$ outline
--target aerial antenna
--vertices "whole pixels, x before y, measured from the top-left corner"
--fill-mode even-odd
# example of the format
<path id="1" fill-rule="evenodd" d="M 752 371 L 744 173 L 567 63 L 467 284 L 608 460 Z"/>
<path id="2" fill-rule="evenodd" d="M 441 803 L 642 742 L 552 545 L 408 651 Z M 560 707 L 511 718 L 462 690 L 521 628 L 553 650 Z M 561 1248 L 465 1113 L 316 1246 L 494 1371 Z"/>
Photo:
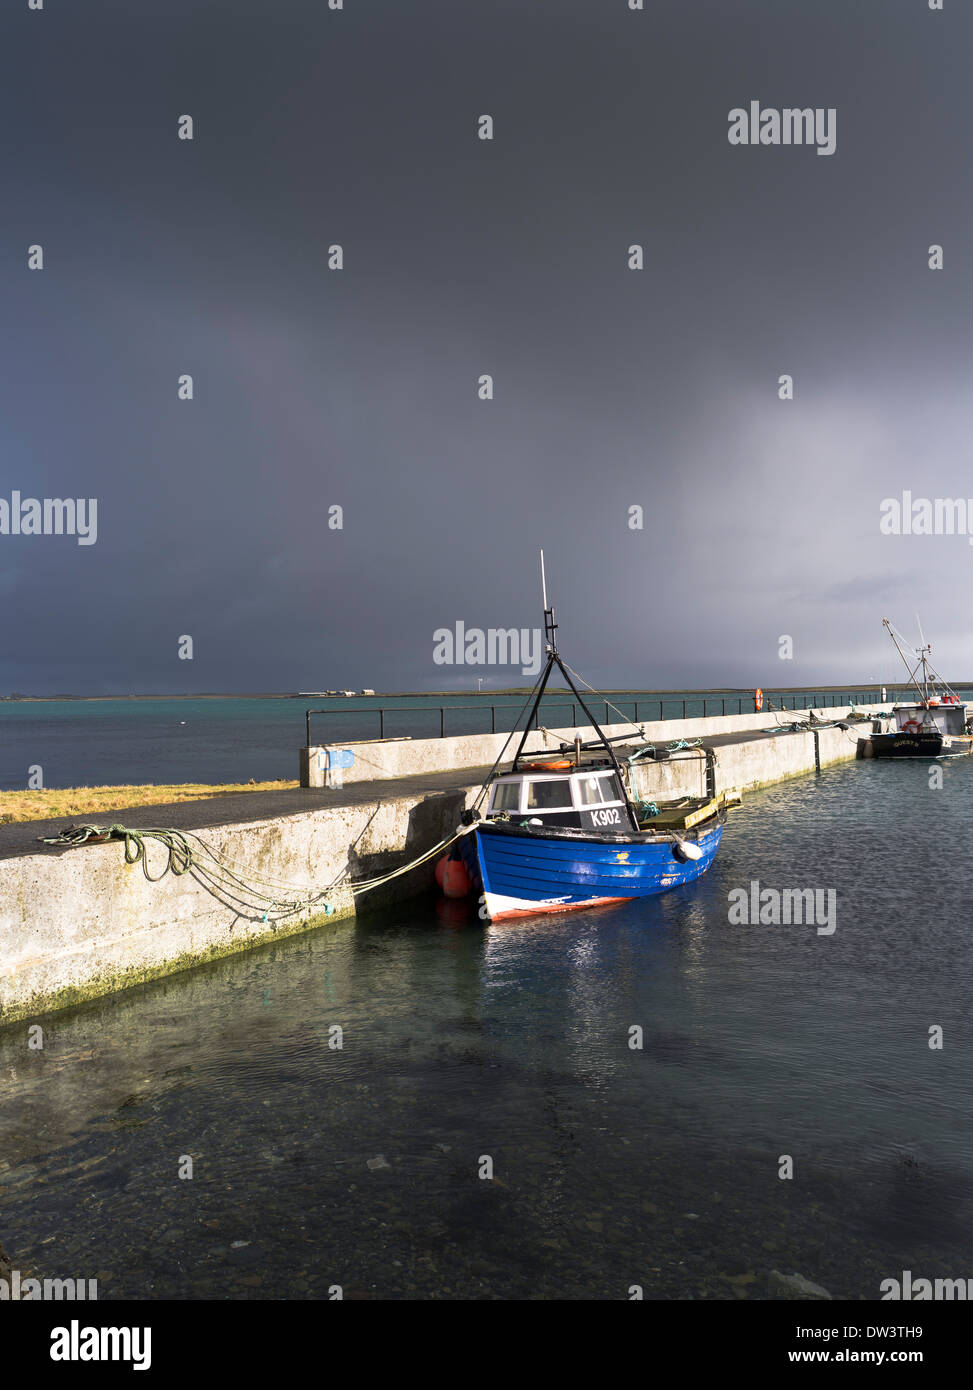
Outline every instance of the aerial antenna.
<path id="1" fill-rule="evenodd" d="M 554 615 L 553 608 L 548 606 L 546 583 L 546 575 L 543 548 L 540 552 L 542 588 L 545 628 L 545 635 L 548 652 L 556 656 L 557 651 L 555 633 L 557 625 L 554 621 Z"/>

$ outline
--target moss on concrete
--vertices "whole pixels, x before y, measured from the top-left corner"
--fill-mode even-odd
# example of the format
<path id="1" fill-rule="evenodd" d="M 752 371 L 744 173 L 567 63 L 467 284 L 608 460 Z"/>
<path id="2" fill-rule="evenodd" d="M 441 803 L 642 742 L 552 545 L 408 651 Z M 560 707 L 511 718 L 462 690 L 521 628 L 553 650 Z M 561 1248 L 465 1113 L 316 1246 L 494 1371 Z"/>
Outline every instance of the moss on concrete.
<path id="1" fill-rule="evenodd" d="M 199 951 L 190 951 L 152 966 L 136 966 L 101 973 L 79 985 L 68 986 L 46 994 L 36 994 L 12 1007 L 4 1009 L 0 1018 L 0 1028 L 68 1008 L 76 1007 L 98 998 L 194 968 L 288 937 L 355 916 L 354 903 L 338 903 L 331 914 L 319 913 L 291 922 L 282 922 L 272 926 L 268 923 L 260 933 L 241 933 L 239 939 L 214 945 Z"/>

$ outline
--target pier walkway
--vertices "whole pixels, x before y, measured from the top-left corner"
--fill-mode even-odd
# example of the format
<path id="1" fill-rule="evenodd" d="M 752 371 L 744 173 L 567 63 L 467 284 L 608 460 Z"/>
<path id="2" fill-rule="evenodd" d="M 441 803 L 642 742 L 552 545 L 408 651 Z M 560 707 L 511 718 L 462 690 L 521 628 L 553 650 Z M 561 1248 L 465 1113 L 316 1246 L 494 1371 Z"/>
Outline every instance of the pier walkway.
<path id="1" fill-rule="evenodd" d="M 239 825 L 296 816 L 325 809 L 352 808 L 400 797 L 427 797 L 479 787 L 490 771 L 490 764 L 459 769 L 356 782 L 338 789 L 301 787 L 272 791 L 232 793 L 185 802 L 137 806 L 73 817 L 74 823 L 121 824 L 137 829 L 156 827 L 199 832 L 225 825 Z M 64 853 L 66 848 L 41 844 L 39 840 L 60 833 L 72 818 L 64 817 L 0 825 L 0 859 L 32 854 Z M 748 731 L 705 736 L 701 744 L 716 750 L 795 737 L 790 727 L 774 731 Z M 853 749 L 858 736 L 852 726 L 845 735 Z M 642 765 L 650 769 L 657 765 L 650 761 Z"/>

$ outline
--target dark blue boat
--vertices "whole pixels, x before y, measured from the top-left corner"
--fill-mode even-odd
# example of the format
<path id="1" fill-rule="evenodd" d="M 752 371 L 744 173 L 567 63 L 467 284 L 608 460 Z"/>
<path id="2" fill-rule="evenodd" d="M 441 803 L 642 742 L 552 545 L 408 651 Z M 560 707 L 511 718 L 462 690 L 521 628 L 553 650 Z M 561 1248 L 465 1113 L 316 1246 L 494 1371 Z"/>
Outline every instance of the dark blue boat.
<path id="1" fill-rule="evenodd" d="M 598 906 L 651 895 L 688 883 L 707 871 L 721 843 L 724 815 L 717 803 L 713 815 L 696 829 L 681 835 L 652 831 L 613 835 L 487 820 L 476 827 L 475 833 L 484 907 L 490 920 Z"/>
<path id="2" fill-rule="evenodd" d="M 886 618 L 882 620 L 905 665 L 917 694 L 915 702 L 896 704 L 892 711 L 894 727 L 882 732 L 875 732 L 863 745 L 863 756 L 886 759 L 916 758 L 931 759 L 969 755 L 973 750 L 973 727 L 967 706 L 935 670 L 930 660 L 931 644 L 926 644 L 920 628 L 921 645 L 915 649 L 915 663 L 906 653 L 906 640 Z"/>
<path id="3" fill-rule="evenodd" d="M 727 803 L 710 788 L 707 795 L 652 807 L 652 816 L 641 819 L 628 790 L 612 741 L 603 733 L 557 651 L 553 610 L 548 607 L 544 592 L 547 657 L 510 771 L 492 771 L 480 795 L 490 792 L 485 817 L 469 811 L 476 856 L 473 877 L 480 879 L 482 914 L 491 920 L 591 907 L 649 896 L 689 882 L 706 872 L 720 846 Z M 524 746 L 553 668 L 561 672 L 597 736 L 592 742 L 563 745 L 557 754 L 524 753 Z"/>

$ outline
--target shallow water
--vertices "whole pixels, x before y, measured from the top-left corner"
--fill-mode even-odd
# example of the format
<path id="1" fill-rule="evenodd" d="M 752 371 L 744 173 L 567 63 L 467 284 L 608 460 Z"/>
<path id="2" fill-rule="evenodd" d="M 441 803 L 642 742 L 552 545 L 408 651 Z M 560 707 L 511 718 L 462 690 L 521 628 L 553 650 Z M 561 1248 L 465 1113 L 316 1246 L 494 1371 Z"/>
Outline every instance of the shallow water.
<path id="1" fill-rule="evenodd" d="M 943 788 L 930 788 L 929 764 L 854 763 L 753 795 L 731 817 L 717 862 L 700 882 L 636 905 L 484 927 L 464 906 L 433 899 L 308 934 L 47 1019 L 44 1051 L 28 1051 L 25 1024 L 0 1033 L 0 1234 L 17 1267 L 52 1276 L 99 1278 L 99 1297 L 324 1297 L 337 1284 L 348 1298 L 625 1298 L 634 1283 L 650 1298 L 761 1298 L 770 1269 L 796 1270 L 840 1297 L 876 1299 L 884 1277 L 966 1277 L 973 1272 L 973 1047 L 969 1034 L 973 952 L 966 898 L 973 853 L 973 758 L 943 764 Z M 835 889 L 838 927 L 830 937 L 809 926 L 730 926 L 727 893 L 756 879 L 764 886 Z M 793 1157 L 794 1179 L 778 1178 L 780 1155 Z M 944 1028 L 943 1050 L 928 1048 L 930 1026 Z M 641 1051 L 628 1046 L 633 1024 L 644 1030 Z M 183 1155 L 193 1158 L 193 1178 L 177 1176 Z M 332 1026 L 343 1029 L 343 1049 L 328 1047 Z M 484 1155 L 493 1161 L 493 1179 L 480 1179 Z"/>

